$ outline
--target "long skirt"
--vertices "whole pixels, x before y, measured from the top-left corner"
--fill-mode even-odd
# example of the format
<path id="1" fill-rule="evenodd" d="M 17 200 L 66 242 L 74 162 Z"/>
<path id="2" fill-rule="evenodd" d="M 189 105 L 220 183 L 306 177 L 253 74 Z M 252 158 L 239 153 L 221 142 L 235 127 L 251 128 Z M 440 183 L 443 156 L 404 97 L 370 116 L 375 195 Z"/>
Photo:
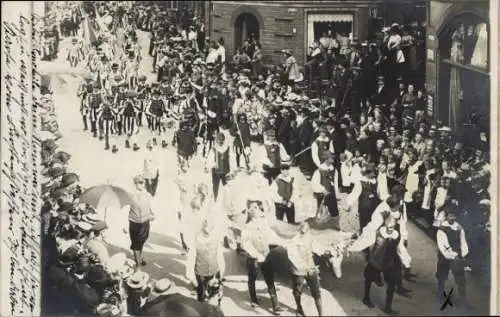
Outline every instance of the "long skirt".
<path id="1" fill-rule="evenodd" d="M 131 242 L 131 250 L 136 251 L 142 251 L 144 245 L 149 236 L 150 227 L 150 223 L 149 221 L 142 223 L 137 223 L 130 221 L 129 222 L 129 231 Z"/>

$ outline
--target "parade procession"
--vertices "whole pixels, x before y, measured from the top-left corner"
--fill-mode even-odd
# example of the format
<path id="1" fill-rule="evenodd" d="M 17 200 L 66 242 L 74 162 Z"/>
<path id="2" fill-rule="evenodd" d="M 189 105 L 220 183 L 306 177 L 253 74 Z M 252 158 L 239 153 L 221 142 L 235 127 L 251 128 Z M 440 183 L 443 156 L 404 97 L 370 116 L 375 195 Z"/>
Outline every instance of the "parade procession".
<path id="1" fill-rule="evenodd" d="M 487 311 L 489 289 L 481 279 L 484 262 L 489 262 L 490 172 L 489 130 L 481 124 L 486 118 L 475 112 L 465 114 L 470 134 L 455 130 L 429 114 L 425 79 L 410 65 L 425 38 L 418 26 L 387 21 L 367 39 L 326 32 L 312 45 L 304 63 L 291 46 L 280 48 L 280 64 L 265 58 L 258 37 L 251 33 L 237 49 L 229 48 L 228 39 L 206 29 L 208 22 L 193 6 L 171 10 L 160 1 L 60 1 L 45 18 L 43 57 L 39 68 L 42 75 L 42 173 L 43 275 L 42 310 L 46 316 L 221 316 L 444 315 L 481 315 Z M 439 311 L 450 289 L 454 290 L 452 307 Z M 324 82 L 326 89 L 314 87 Z"/>

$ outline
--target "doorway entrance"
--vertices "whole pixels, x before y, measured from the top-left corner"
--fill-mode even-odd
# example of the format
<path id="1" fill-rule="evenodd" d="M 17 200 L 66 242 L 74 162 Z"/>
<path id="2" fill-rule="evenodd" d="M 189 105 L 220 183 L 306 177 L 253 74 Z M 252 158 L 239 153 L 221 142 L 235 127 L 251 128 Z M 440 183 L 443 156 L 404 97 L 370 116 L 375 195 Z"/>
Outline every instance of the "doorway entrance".
<path id="1" fill-rule="evenodd" d="M 235 38 L 234 40 L 235 50 L 243 45 L 243 43 L 246 39 L 251 38 L 255 40 L 259 40 L 260 34 L 260 30 L 259 23 L 257 19 L 253 14 L 245 12 L 239 15 L 236 20 L 234 25 L 235 31 Z"/>

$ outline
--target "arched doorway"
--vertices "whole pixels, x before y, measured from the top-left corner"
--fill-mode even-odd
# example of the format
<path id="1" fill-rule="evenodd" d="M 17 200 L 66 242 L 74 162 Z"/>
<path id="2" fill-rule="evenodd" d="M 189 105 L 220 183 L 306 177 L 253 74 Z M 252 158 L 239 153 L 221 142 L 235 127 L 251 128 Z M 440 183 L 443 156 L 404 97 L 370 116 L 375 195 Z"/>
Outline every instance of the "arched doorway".
<path id="1" fill-rule="evenodd" d="M 438 115 L 440 120 L 450 125 L 454 131 L 461 131 L 466 134 L 467 127 L 474 124 L 484 131 L 489 131 L 490 106 L 489 89 L 490 91 L 489 62 L 488 50 L 489 44 L 488 33 L 489 27 L 487 21 L 472 13 L 463 13 L 453 18 L 444 26 L 439 34 L 439 103 L 440 107 Z M 471 122 L 471 117 L 475 117 L 474 122 Z M 477 123 L 478 114 L 480 119 Z"/>
<path id="2" fill-rule="evenodd" d="M 235 50 L 243 45 L 243 43 L 246 39 L 251 38 L 255 40 L 259 40 L 260 34 L 260 28 L 258 19 L 251 13 L 246 12 L 239 15 L 236 19 L 234 25 L 234 36 L 235 36 L 234 40 Z"/>

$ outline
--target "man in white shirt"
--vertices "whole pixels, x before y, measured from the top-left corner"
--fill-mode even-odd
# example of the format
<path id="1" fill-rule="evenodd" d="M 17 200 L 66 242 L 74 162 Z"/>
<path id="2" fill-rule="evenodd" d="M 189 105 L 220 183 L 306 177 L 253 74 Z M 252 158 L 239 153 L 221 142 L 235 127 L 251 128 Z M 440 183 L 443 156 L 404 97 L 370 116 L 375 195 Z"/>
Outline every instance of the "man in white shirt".
<path id="1" fill-rule="evenodd" d="M 206 58 L 206 64 L 215 64 L 217 60 L 218 56 L 218 51 L 216 47 L 215 48 L 215 43 L 211 43 L 209 50 L 209 52 Z"/>
<path id="2" fill-rule="evenodd" d="M 224 39 L 221 37 L 218 42 L 217 53 L 218 56 L 216 57 L 220 58 L 220 62 L 223 64 L 225 64 L 226 60 L 226 51 L 224 47 Z"/>
<path id="3" fill-rule="evenodd" d="M 295 237 L 288 241 L 286 246 L 289 260 L 292 272 L 292 278 L 293 294 L 297 307 L 297 316 L 306 316 L 301 303 L 301 295 L 307 285 L 315 302 L 318 314 L 318 316 L 322 316 L 322 307 L 320 286 L 319 271 L 314 261 L 313 254 L 322 255 L 327 253 L 327 249 L 316 241 L 311 234 L 309 224 L 305 222 L 301 224 L 299 233 Z"/>
<path id="4" fill-rule="evenodd" d="M 283 145 L 276 140 L 276 136 L 274 130 L 266 131 L 266 138 L 264 144 L 260 149 L 260 162 L 263 168 L 265 178 L 268 179 L 269 185 L 271 185 L 275 178 L 280 174 L 281 170 L 280 168 L 283 161 L 289 161 L 290 158 Z"/>
<path id="5" fill-rule="evenodd" d="M 248 286 L 251 303 L 254 307 L 259 305 L 255 287 L 255 282 L 258 274 L 257 270 L 260 267 L 269 292 L 272 304 L 273 314 L 279 314 L 282 310 L 278 301 L 274 280 L 274 270 L 272 262 L 268 256 L 271 250 L 271 245 L 277 246 L 283 244 L 282 239 L 274 232 L 267 221 L 265 213 L 259 201 L 248 201 L 248 211 L 250 220 L 243 229 L 241 239 L 241 247 L 248 255 L 247 262 Z"/>
<path id="6" fill-rule="evenodd" d="M 159 169 L 158 164 L 155 153 L 153 152 L 153 148 L 150 142 L 148 142 L 146 148 L 146 155 L 144 160 L 143 177 L 144 177 L 146 190 L 153 196 L 154 196 L 157 188 L 159 175 Z"/>
<path id="7" fill-rule="evenodd" d="M 212 173 L 212 177 L 213 191 L 214 199 L 217 200 L 218 196 L 220 182 L 224 186 L 226 185 L 228 178 L 232 171 L 230 163 L 230 144 L 227 140 L 224 133 L 219 132 L 217 136 L 216 142 L 214 147 L 209 153 L 207 159 L 207 165 L 205 171 L 206 173 L 210 169 Z"/>
<path id="8" fill-rule="evenodd" d="M 445 283 L 448 278 L 449 271 L 451 270 L 454 277 L 455 282 L 458 286 L 458 292 L 461 300 L 457 302 L 466 307 L 466 288 L 465 265 L 465 259 L 469 251 L 464 230 L 461 225 L 456 222 L 455 205 L 449 204 L 445 206 L 445 218 L 437 232 L 438 259 L 436 277 L 438 281 L 437 294 L 438 298 L 442 301 L 445 293 Z"/>

